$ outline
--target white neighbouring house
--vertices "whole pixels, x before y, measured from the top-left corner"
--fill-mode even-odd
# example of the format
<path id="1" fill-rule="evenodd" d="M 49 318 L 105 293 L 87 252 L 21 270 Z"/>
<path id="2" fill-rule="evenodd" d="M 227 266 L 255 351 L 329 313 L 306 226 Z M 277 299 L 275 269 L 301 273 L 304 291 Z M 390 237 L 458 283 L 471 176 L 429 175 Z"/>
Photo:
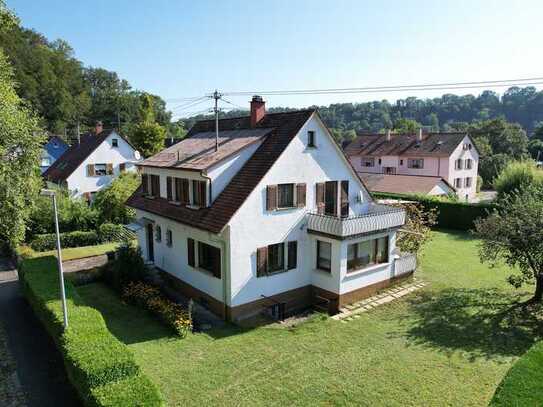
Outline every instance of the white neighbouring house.
<path id="1" fill-rule="evenodd" d="M 452 186 L 459 198 L 469 200 L 475 198 L 478 170 L 479 154 L 470 136 L 466 133 L 461 132 L 445 133 L 424 133 L 420 130 L 418 134 L 393 134 L 389 131 L 385 134 L 368 134 L 360 135 L 345 148 L 345 152 L 355 169 L 381 188 L 378 192 L 404 193 L 409 192 L 443 195 L 447 188 Z M 385 174 L 385 178 L 378 178 L 373 174 Z M 446 182 L 447 186 L 440 182 L 440 178 Z M 433 182 L 431 189 L 428 185 Z M 409 180 L 408 176 L 414 177 Z M 404 176 L 397 178 L 393 176 Z"/>
<path id="2" fill-rule="evenodd" d="M 375 204 L 363 184 L 315 110 L 306 110 L 266 114 L 263 99 L 253 97 L 250 116 L 220 120 L 217 149 L 214 120 L 197 122 L 188 134 L 187 138 L 140 163 L 143 184 L 126 203 L 136 209 L 138 240 L 146 260 L 154 265 L 174 288 L 202 303 L 225 319 L 238 320 L 263 311 L 279 318 L 313 305 L 335 314 L 343 306 L 368 296 L 376 291 L 412 274 L 417 264 L 414 255 L 400 254 L 396 247 L 396 233 L 405 221 L 404 209 Z"/>
<path id="3" fill-rule="evenodd" d="M 47 182 L 66 187 L 74 197 L 80 197 L 92 202 L 94 194 L 101 189 L 107 186 L 124 171 L 137 171 L 136 164 L 142 160 L 138 151 L 122 136 L 114 130 L 104 130 L 99 122 L 95 128 L 95 132 L 82 135 L 78 141 L 74 142 L 42 175 Z"/>

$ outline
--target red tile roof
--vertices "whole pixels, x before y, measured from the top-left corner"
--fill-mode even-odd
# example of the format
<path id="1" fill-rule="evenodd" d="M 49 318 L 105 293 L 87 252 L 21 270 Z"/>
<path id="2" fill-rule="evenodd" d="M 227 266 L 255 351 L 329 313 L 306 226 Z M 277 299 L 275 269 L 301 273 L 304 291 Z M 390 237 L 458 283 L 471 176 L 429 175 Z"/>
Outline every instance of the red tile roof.
<path id="1" fill-rule="evenodd" d="M 196 210 L 170 204 L 163 198 L 148 199 L 143 196 L 140 187 L 127 201 L 128 206 L 155 214 L 201 229 L 216 233 L 220 233 L 279 157 L 299 131 L 316 110 L 301 110 L 292 112 L 276 113 L 269 113 L 257 124 L 256 129 L 270 129 L 261 145 L 209 207 Z M 235 118 L 221 119 L 218 127 L 224 131 L 250 129 L 250 116 Z M 214 131 L 214 119 L 196 123 L 189 133 L 189 137 L 198 133 Z"/>
<path id="2" fill-rule="evenodd" d="M 373 192 L 393 193 L 404 194 L 427 194 L 437 185 L 442 182 L 454 192 L 456 190 L 448 182 L 441 177 L 434 176 L 396 175 L 390 175 L 358 172 L 359 175 L 363 180 L 366 186 Z"/>
<path id="3" fill-rule="evenodd" d="M 403 155 L 404 156 L 449 156 L 458 146 L 467 134 L 462 132 L 457 132 L 453 133 L 433 133 L 423 134 L 422 141 L 419 142 L 416 135 L 410 134 L 392 134 L 388 142 L 385 134 L 364 134 L 359 136 L 348 145 L 345 149 L 346 155 L 351 156 L 355 155 L 370 156 Z"/>

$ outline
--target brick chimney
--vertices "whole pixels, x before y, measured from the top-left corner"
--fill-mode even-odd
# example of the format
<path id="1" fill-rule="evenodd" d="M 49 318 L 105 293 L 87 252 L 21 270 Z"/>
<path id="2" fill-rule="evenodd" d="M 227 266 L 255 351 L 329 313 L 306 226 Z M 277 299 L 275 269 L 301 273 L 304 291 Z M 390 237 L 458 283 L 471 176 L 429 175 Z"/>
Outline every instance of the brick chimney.
<path id="1" fill-rule="evenodd" d="M 422 128 L 419 128 L 417 136 L 417 140 L 418 142 L 422 142 L 423 136 L 423 132 Z"/>
<path id="2" fill-rule="evenodd" d="M 250 103 L 251 128 L 254 128 L 258 122 L 264 118 L 265 114 L 265 103 L 261 96 L 255 95 L 252 99 Z"/>
<path id="3" fill-rule="evenodd" d="M 389 129 L 387 129 L 386 134 L 386 141 L 391 141 L 391 130 Z"/>
<path id="4" fill-rule="evenodd" d="M 100 134 L 103 130 L 103 123 L 101 121 L 97 121 L 95 127 L 95 133 L 96 135 Z"/>

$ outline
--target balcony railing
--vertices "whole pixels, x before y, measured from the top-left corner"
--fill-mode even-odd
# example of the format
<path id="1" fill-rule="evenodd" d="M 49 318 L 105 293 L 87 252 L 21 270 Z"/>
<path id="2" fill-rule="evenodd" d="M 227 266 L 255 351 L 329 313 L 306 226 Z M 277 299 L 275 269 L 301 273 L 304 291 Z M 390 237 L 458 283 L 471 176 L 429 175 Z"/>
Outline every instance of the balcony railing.
<path id="1" fill-rule="evenodd" d="M 416 270 L 417 261 L 415 254 L 405 254 L 398 258 L 394 260 L 394 275 L 399 276 Z"/>
<path id="2" fill-rule="evenodd" d="M 405 223 L 405 211 L 401 208 L 375 204 L 369 207 L 367 213 L 360 215 L 342 218 L 333 216 L 310 213 L 308 216 L 308 224 L 307 226 L 308 232 L 315 232 L 338 237 L 345 238 L 377 232 L 399 227 Z"/>

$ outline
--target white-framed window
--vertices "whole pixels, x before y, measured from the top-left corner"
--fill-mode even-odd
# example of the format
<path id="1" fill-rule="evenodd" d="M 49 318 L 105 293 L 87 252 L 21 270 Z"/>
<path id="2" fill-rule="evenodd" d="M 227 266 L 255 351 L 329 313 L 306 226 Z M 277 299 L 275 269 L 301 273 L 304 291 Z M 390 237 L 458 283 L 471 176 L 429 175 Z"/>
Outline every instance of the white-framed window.
<path id="1" fill-rule="evenodd" d="M 423 169 L 424 167 L 424 159 L 420 158 L 412 158 L 408 159 L 408 168 L 417 169 Z"/>
<path id="2" fill-rule="evenodd" d="M 307 146 L 310 147 L 316 147 L 316 136 L 315 131 L 308 131 L 307 134 Z"/>
<path id="3" fill-rule="evenodd" d="M 317 269 L 329 272 L 331 272 L 331 263 L 332 247 L 331 243 L 319 240 L 317 240 L 317 256 L 316 263 Z"/>
<path id="4" fill-rule="evenodd" d="M 94 167 L 94 175 L 96 176 L 100 176 L 107 175 L 107 164 L 95 164 Z"/>
<path id="5" fill-rule="evenodd" d="M 360 270 L 371 265 L 386 263 L 388 262 L 388 253 L 389 243 L 388 236 L 386 236 L 381 238 L 368 240 L 361 242 L 348 245 L 347 272 L 351 272 Z"/>
<path id="6" fill-rule="evenodd" d="M 112 140 L 112 147 L 117 148 L 118 146 L 118 139 L 114 138 Z"/>
<path id="7" fill-rule="evenodd" d="M 464 187 L 467 188 L 471 187 L 472 185 L 472 178 L 470 177 L 466 177 L 464 181 Z"/>
<path id="8" fill-rule="evenodd" d="M 473 165 L 473 160 L 469 158 L 467 159 L 465 159 L 464 164 L 464 168 L 470 170 L 468 169 L 472 169 Z"/>
<path id="9" fill-rule="evenodd" d="M 375 161 L 374 157 L 362 157 L 361 162 L 362 167 L 374 167 L 375 165 Z"/>
<path id="10" fill-rule="evenodd" d="M 156 225 L 155 230 L 155 238 L 156 242 L 161 242 L 162 238 L 161 226 L 160 225 Z"/>
<path id="11" fill-rule="evenodd" d="M 462 170 L 463 168 L 463 160 L 461 159 L 456 159 L 455 162 L 455 170 Z"/>
<path id="12" fill-rule="evenodd" d="M 455 178 L 454 180 L 454 184 L 455 188 L 462 188 L 462 178 Z"/>
<path id="13" fill-rule="evenodd" d="M 169 248 L 170 247 L 173 245 L 173 235 L 171 230 L 167 229 L 166 234 L 166 244 Z"/>
<path id="14" fill-rule="evenodd" d="M 294 186 L 293 182 L 288 184 L 278 184 L 277 189 L 277 200 L 279 209 L 286 208 L 291 208 L 295 206 L 294 197 Z"/>
<path id="15" fill-rule="evenodd" d="M 49 166 L 51 165 L 51 161 L 50 157 L 42 157 L 41 160 L 41 166 Z"/>

